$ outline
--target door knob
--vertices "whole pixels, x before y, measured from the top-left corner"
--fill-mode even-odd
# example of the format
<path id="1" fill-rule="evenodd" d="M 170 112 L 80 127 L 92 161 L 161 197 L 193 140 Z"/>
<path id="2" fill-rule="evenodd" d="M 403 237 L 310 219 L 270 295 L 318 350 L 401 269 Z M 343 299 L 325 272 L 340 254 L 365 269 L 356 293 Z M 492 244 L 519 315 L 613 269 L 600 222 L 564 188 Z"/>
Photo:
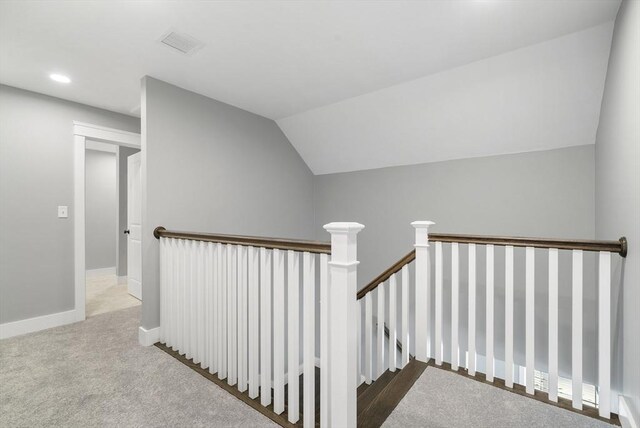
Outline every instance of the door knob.
<path id="1" fill-rule="evenodd" d="M 126 230 L 124 230 L 124 234 L 130 234 L 130 230 L 128 229 Z"/>

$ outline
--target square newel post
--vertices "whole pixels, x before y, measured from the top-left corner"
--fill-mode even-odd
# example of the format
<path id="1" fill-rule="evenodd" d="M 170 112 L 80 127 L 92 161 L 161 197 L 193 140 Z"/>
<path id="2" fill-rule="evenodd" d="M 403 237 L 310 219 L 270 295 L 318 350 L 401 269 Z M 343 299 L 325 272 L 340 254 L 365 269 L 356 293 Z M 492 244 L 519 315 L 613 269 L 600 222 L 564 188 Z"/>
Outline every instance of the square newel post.
<path id="1" fill-rule="evenodd" d="M 415 349 L 416 360 L 427 362 L 429 358 L 429 325 L 430 299 L 429 276 L 429 249 L 428 227 L 436 223 L 429 221 L 415 221 L 410 224 L 415 228 L 415 251 L 416 255 L 415 276 Z"/>
<path id="2" fill-rule="evenodd" d="M 365 227 L 360 223 L 338 222 L 326 224 L 323 228 L 331 234 L 331 259 L 329 263 L 328 299 L 326 315 L 327 319 L 321 321 L 321 325 L 326 326 L 328 332 L 327 361 L 322 363 L 321 370 L 328 370 L 328 411 L 323 414 L 328 415 L 328 421 L 322 421 L 322 427 L 357 427 L 357 385 L 355 373 L 358 369 L 357 358 L 357 267 L 357 234 Z"/>

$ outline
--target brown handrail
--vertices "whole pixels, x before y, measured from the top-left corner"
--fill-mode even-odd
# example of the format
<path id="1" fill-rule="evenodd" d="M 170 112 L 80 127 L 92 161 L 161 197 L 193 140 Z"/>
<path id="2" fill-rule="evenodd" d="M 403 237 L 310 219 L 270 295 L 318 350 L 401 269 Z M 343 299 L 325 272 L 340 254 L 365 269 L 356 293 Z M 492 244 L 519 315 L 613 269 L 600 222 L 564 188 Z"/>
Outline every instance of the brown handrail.
<path id="1" fill-rule="evenodd" d="M 366 294 L 375 289 L 378 285 L 382 283 L 391 277 L 395 273 L 401 270 L 403 266 L 411 262 L 415 259 L 415 250 L 413 250 L 407 254 L 378 276 L 374 279 L 357 293 L 357 300 L 362 299 Z"/>
<path id="2" fill-rule="evenodd" d="M 429 241 L 435 241 L 451 243 L 457 243 L 490 244 L 503 246 L 549 248 L 573 250 L 596 251 L 605 251 L 618 253 L 621 257 L 626 257 L 627 251 L 627 241 L 625 237 L 621 237 L 618 241 L 586 240 L 545 238 L 510 237 L 474 235 L 451 234 L 433 233 L 429 235 Z"/>
<path id="3" fill-rule="evenodd" d="M 163 226 L 159 226 L 154 229 L 153 235 L 158 239 L 161 237 L 202 241 L 236 245 L 262 247 L 272 249 L 290 250 L 313 253 L 331 254 L 331 244 L 327 242 L 312 241 L 250 236 L 215 234 L 166 230 Z"/>
<path id="4" fill-rule="evenodd" d="M 490 244 L 502 246 L 545 248 L 551 248 L 573 250 L 596 251 L 605 251 L 618 253 L 622 257 L 626 257 L 627 253 L 627 242 L 626 237 L 622 237 L 617 241 L 579 240 L 544 238 L 508 237 L 454 234 L 431 233 L 429 236 L 429 242 L 438 242 L 476 244 Z M 415 251 L 413 250 L 375 278 L 357 293 L 357 300 L 361 299 L 368 293 L 375 289 L 394 274 L 401 270 L 403 266 L 411 262 L 415 259 Z"/>

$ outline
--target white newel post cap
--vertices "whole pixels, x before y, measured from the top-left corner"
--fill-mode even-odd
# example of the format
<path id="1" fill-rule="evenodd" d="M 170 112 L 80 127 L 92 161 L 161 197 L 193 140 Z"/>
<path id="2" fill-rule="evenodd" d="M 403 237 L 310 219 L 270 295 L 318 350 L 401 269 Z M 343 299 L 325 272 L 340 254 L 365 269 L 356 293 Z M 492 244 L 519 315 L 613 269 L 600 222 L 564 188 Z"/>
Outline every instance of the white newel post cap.
<path id="1" fill-rule="evenodd" d="M 357 264 L 357 240 L 356 236 L 365 226 L 359 223 L 353 222 L 333 222 L 323 226 L 325 230 L 331 234 L 331 243 L 332 247 L 331 260 L 330 264 L 341 264 L 345 265 L 352 264 Z"/>
<path id="2" fill-rule="evenodd" d="M 415 221 L 410 224 L 415 228 L 415 243 L 414 247 L 418 248 L 419 247 L 428 247 L 428 228 L 436 223 L 430 221 Z"/>

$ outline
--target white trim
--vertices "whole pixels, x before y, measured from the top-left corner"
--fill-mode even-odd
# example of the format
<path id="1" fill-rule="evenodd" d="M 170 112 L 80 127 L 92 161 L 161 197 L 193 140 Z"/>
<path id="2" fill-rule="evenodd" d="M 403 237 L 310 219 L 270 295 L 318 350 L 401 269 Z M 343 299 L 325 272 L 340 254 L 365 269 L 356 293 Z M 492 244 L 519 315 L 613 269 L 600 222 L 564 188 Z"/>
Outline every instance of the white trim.
<path id="1" fill-rule="evenodd" d="M 120 202 L 121 198 L 120 179 L 120 146 L 115 145 L 116 175 L 116 181 L 115 216 L 116 222 L 115 235 L 116 249 L 115 247 L 116 275 L 120 274 L 120 241 L 123 235 L 125 234 L 121 234 L 120 213 Z"/>
<path id="2" fill-rule="evenodd" d="M 141 148 L 141 139 L 140 134 L 97 125 L 74 121 L 73 120 L 74 130 L 74 135 L 81 136 L 94 140 L 135 148 Z"/>
<path id="3" fill-rule="evenodd" d="M 118 285 L 127 285 L 127 277 L 126 275 L 124 276 L 119 276 L 117 277 L 118 281 L 117 280 Z"/>
<path id="4" fill-rule="evenodd" d="M 621 424 L 622 428 L 638 428 L 640 425 L 640 415 L 636 412 L 630 399 L 622 395 L 619 395 L 619 405 L 618 414 Z"/>
<path id="5" fill-rule="evenodd" d="M 63 312 L 55 313 L 36 317 L 17 321 L 0 324 L 0 339 L 4 339 L 16 336 L 51 328 L 69 324 L 79 321 L 77 310 L 70 310 Z"/>
<path id="6" fill-rule="evenodd" d="M 86 316 L 85 313 L 86 277 L 85 240 L 85 137 L 81 135 L 74 135 L 74 202 L 73 206 L 74 238 L 75 294 L 74 292 L 74 306 L 80 320 L 84 320 Z"/>
<path id="7" fill-rule="evenodd" d="M 142 288 L 141 284 L 137 283 L 137 281 L 127 281 L 128 287 L 128 293 L 132 296 L 142 301 Z"/>
<path id="8" fill-rule="evenodd" d="M 160 337 L 160 327 L 153 328 L 148 330 L 141 326 L 139 328 L 139 335 L 138 337 L 140 346 L 151 346 L 158 342 Z"/>
<path id="9" fill-rule="evenodd" d="M 86 139 L 86 149 L 91 150 L 117 154 L 118 149 L 117 145 Z"/>
<path id="10" fill-rule="evenodd" d="M 73 121 L 74 147 L 74 198 L 73 211 L 74 233 L 74 305 L 77 322 L 86 319 L 85 306 L 86 291 L 85 226 L 85 175 L 86 170 L 85 157 L 87 139 L 95 140 L 99 142 L 136 148 L 141 149 L 141 138 L 140 134 L 115 129 L 81 122 Z M 115 230 L 119 237 L 119 230 Z"/>
<path id="11" fill-rule="evenodd" d="M 96 269 L 86 270 L 86 277 L 93 277 L 111 275 L 115 275 L 116 273 L 116 268 L 115 266 L 113 267 L 100 268 Z"/>

